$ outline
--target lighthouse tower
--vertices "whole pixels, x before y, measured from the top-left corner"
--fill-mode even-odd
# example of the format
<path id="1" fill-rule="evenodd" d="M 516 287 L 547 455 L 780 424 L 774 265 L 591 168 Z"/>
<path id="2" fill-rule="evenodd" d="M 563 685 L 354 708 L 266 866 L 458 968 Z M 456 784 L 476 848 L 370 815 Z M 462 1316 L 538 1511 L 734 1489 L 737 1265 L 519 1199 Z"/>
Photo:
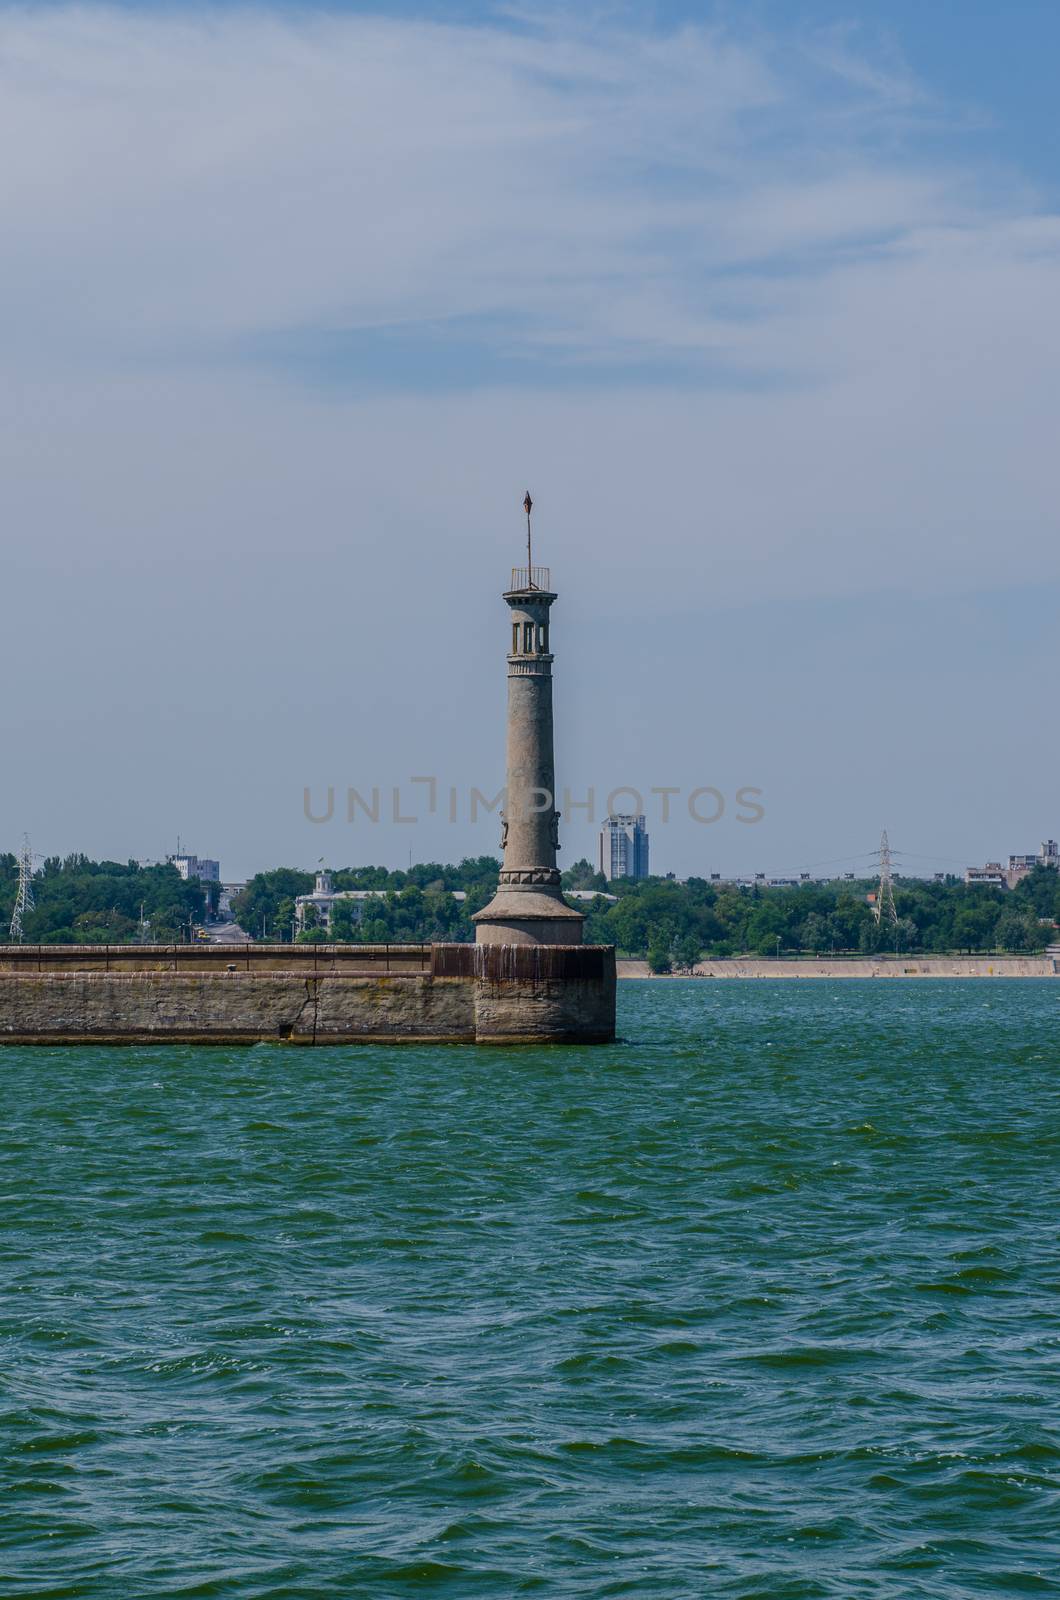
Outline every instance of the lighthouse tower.
<path id="1" fill-rule="evenodd" d="M 551 589 L 549 569 L 533 566 L 530 533 L 531 498 L 528 492 L 523 505 L 527 515 L 527 566 L 513 569 L 511 587 L 503 595 L 510 612 L 510 648 L 507 658 L 508 693 L 506 798 L 502 834 L 503 863 L 495 898 L 473 917 L 478 944 L 580 944 L 584 917 L 564 902 L 556 863 L 558 838 L 554 760 L 550 611 L 558 595 Z"/>

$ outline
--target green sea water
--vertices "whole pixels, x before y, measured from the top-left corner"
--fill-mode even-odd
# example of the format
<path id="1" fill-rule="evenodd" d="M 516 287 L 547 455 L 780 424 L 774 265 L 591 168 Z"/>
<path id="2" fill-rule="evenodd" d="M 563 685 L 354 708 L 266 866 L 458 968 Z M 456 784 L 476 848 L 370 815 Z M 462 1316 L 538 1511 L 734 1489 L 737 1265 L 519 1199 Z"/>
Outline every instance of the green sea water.
<path id="1" fill-rule="evenodd" d="M 622 983 L 619 1044 L 602 1048 L 12 1049 L 1 1050 L 0 1595 L 6 1597 L 230 1597 L 234 1600 L 507 1596 L 896 1600 L 1060 1594 L 1060 984 L 1040 981 Z"/>

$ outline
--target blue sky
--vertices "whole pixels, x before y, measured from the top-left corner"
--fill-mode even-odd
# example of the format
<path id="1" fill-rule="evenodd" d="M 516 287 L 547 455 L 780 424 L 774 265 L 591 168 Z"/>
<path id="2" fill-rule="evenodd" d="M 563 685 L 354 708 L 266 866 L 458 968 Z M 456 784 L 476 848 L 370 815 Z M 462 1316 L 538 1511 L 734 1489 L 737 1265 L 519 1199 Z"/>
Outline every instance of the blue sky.
<path id="1" fill-rule="evenodd" d="M 0 712 L 7 781 L 0 796 L 0 847 L 28 827 L 43 850 L 151 856 L 184 839 L 237 875 L 268 863 L 452 857 L 496 844 L 491 822 L 315 829 L 302 818 L 303 786 L 390 786 L 419 771 L 467 789 L 501 781 L 505 566 L 518 559 L 521 494 L 534 489 L 541 551 L 556 571 L 560 756 L 575 790 L 624 783 L 763 787 L 768 817 L 757 829 L 673 823 L 652 841 L 663 870 L 782 870 L 871 848 L 882 826 L 923 863 L 1023 851 L 1057 828 L 1059 760 L 1041 728 L 1053 682 L 1060 561 L 1053 462 L 1060 246 L 1052 84 L 1060 15 L 1045 5 L 760 3 L 572 8 L 0 5 L 0 194 L 6 219 L 0 450 L 7 506 L 5 672 L 24 681 Z M 572 818 L 567 855 L 592 851 L 592 828 Z"/>
<path id="2" fill-rule="evenodd" d="M 658 4 L 600 6 L 599 17 L 636 18 L 657 30 L 714 21 L 788 37 L 816 30 L 832 30 L 907 70 L 966 119 L 964 130 L 950 137 L 976 139 L 1052 187 L 1060 177 L 1055 125 L 1055 63 L 1060 51 L 1060 10 L 1047 0 L 951 0 L 809 0 L 745 0 L 729 4 L 700 0 L 658 0 Z M 288 0 L 274 9 L 295 13 L 369 14 L 474 24 L 489 20 L 521 28 L 520 7 L 449 3 L 445 0 L 394 0 L 377 7 L 337 0 L 325 5 Z M 160 5 L 158 0 L 123 0 L 124 9 L 155 15 L 164 10 L 191 12 L 194 5 Z M 246 0 L 217 0 L 199 10 L 248 11 Z"/>

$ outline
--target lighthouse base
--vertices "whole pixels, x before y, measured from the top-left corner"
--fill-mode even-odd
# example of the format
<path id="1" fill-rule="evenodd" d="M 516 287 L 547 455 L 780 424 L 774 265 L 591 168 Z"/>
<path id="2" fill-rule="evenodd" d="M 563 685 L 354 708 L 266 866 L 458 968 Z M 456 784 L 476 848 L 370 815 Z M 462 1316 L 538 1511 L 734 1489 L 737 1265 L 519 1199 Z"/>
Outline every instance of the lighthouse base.
<path id="1" fill-rule="evenodd" d="M 530 888 L 502 886 L 489 904 L 473 916 L 477 945 L 573 945 L 582 943 L 584 915 L 567 905 L 559 891 L 536 887 Z"/>

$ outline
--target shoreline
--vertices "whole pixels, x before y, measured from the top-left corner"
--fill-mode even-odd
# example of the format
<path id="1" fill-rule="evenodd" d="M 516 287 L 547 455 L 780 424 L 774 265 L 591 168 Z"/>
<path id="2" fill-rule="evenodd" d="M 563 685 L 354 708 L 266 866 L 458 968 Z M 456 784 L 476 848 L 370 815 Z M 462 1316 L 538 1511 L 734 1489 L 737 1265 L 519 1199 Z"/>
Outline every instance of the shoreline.
<path id="1" fill-rule="evenodd" d="M 706 960 L 698 963 L 693 973 L 651 974 L 646 960 L 622 959 L 617 960 L 617 979 L 686 980 L 691 977 L 730 980 L 766 979 L 811 980 L 821 979 L 972 978 L 1039 978 L 1060 976 L 1060 958 L 1049 955 L 1005 956 L 953 956 L 778 959 L 752 957 Z"/>

